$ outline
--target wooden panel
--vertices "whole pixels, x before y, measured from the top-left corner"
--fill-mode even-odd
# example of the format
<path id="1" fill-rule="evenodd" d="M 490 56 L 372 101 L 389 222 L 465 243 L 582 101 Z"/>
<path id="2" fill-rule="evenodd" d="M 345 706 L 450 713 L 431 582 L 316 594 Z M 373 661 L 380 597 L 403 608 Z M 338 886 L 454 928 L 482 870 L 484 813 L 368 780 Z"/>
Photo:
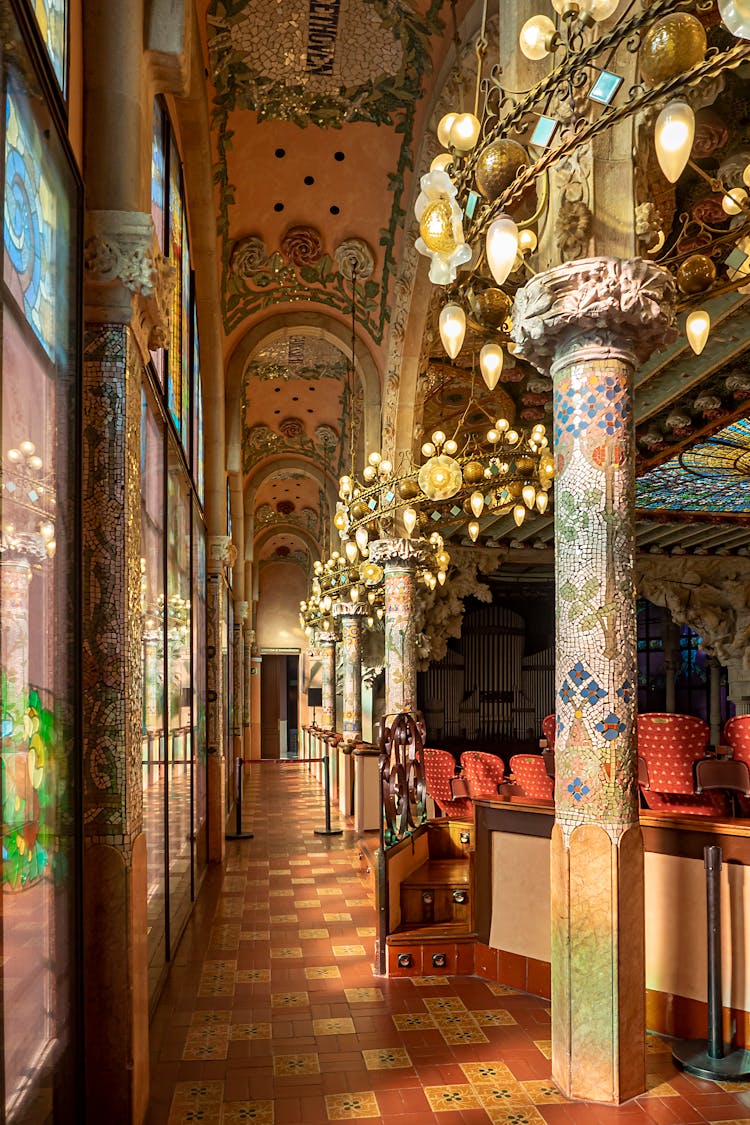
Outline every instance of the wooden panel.
<path id="1" fill-rule="evenodd" d="M 285 698 L 286 666 L 286 656 L 275 654 L 264 654 L 261 666 L 261 757 L 266 758 L 280 758 L 280 731 L 282 690 Z"/>

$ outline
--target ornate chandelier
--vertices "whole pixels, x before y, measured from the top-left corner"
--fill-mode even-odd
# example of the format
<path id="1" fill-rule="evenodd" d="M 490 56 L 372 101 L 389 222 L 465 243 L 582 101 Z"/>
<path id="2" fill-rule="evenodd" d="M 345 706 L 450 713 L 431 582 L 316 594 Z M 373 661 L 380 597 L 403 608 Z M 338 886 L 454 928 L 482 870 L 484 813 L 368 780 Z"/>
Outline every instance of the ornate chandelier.
<path id="1" fill-rule="evenodd" d="M 509 313 L 514 293 L 533 275 L 539 225 L 549 210 L 549 174 L 578 149 L 630 117 L 657 113 L 653 137 L 657 161 L 668 184 L 676 184 L 686 167 L 709 186 L 718 203 L 708 218 L 682 214 L 670 230 L 662 229 L 651 204 L 639 221 L 651 226 L 644 239 L 649 256 L 676 274 L 688 341 L 699 354 L 710 332 L 710 315 L 700 305 L 706 296 L 746 287 L 750 279 L 750 161 L 713 172 L 691 159 L 696 122 L 687 91 L 750 58 L 750 44 L 732 39 L 730 35 L 750 37 L 750 20 L 738 0 L 719 0 L 720 26 L 713 3 L 702 0 L 660 0 L 642 5 L 624 0 L 551 0 L 551 14 L 539 14 L 525 22 L 519 36 L 519 49 L 532 64 L 546 59 L 547 69 L 533 86 L 520 93 L 503 88 L 501 65 L 487 67 L 486 3 L 476 44 L 477 66 L 473 113 L 460 108 L 443 115 L 436 132 L 443 149 L 422 179 L 414 214 L 419 224 L 418 252 L 430 258 L 430 280 L 446 289 L 447 300 L 440 315 L 441 338 L 447 354 L 455 359 L 461 349 L 467 313 L 484 335 L 482 372 L 490 388 L 502 365 L 502 348 L 510 343 Z M 590 238 L 592 217 L 584 204 L 578 204 L 576 237 L 582 245 Z M 630 82 L 637 63 L 637 81 Z"/>

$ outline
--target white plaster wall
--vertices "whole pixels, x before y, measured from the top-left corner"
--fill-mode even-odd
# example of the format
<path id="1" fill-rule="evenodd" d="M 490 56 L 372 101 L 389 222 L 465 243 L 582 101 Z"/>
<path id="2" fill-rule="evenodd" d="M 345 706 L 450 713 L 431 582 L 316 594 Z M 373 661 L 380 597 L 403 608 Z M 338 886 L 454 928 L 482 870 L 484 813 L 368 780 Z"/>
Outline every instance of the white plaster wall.
<path id="1" fill-rule="evenodd" d="M 279 561 L 264 566 L 260 572 L 256 635 L 256 640 L 261 652 L 276 649 L 301 650 L 307 647 L 307 639 L 299 624 L 299 602 L 307 596 L 307 583 L 302 569 L 294 563 Z"/>
<path id="2" fill-rule="evenodd" d="M 492 917 L 489 943 L 491 947 L 549 962 L 551 958 L 550 896 L 550 842 L 547 838 L 527 836 L 513 833 L 494 832 L 492 839 Z"/>

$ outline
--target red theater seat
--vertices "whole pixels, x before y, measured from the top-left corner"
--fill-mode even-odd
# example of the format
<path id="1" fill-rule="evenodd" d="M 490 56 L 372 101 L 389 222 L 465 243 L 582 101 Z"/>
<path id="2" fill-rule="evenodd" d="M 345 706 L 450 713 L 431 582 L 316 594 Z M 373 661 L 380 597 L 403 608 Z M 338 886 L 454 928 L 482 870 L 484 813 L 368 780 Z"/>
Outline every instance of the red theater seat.
<path id="1" fill-rule="evenodd" d="M 554 783 L 548 775 L 544 761 L 540 754 L 517 754 L 510 759 L 510 770 L 514 776 L 514 782 L 520 789 L 523 796 L 534 799 L 554 800 Z"/>
<path id="2" fill-rule="evenodd" d="M 432 748 L 424 748 L 423 755 L 426 787 L 428 795 L 432 797 L 438 807 L 445 816 L 456 818 L 473 818 L 473 805 L 469 798 L 454 798 L 451 786 L 451 780 L 455 775 L 456 762 L 451 753 L 444 750 Z"/>
<path id="3" fill-rule="evenodd" d="M 697 717 L 664 713 L 644 713 L 637 717 L 638 753 L 645 761 L 648 773 L 648 786 L 641 781 L 641 791 L 649 809 L 706 816 L 727 816 L 729 811 L 727 798 L 722 792 L 708 790 L 699 795 L 695 794 L 693 768 L 694 762 L 704 757 L 709 738 L 709 729 L 706 723 Z"/>
<path id="4" fill-rule="evenodd" d="M 461 764 L 463 775 L 466 781 L 470 795 L 474 799 L 492 799 L 498 796 L 498 788 L 504 781 L 504 761 L 499 757 L 492 754 L 475 751 L 466 751 L 461 756 Z"/>

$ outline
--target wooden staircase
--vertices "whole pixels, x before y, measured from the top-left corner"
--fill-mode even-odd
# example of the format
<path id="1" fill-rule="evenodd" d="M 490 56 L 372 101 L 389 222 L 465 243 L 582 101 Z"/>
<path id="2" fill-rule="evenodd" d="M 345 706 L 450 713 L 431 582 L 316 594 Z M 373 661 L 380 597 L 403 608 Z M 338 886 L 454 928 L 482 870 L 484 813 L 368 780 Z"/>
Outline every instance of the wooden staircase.
<path id="1" fill-rule="evenodd" d="M 415 866 L 399 880 L 399 916 L 386 940 L 388 975 L 419 975 L 470 973 L 474 971 L 473 868 L 474 830 L 472 822 L 440 818 L 426 826 L 426 847 L 415 853 Z M 390 892 L 392 902 L 397 888 L 393 887 Z"/>

